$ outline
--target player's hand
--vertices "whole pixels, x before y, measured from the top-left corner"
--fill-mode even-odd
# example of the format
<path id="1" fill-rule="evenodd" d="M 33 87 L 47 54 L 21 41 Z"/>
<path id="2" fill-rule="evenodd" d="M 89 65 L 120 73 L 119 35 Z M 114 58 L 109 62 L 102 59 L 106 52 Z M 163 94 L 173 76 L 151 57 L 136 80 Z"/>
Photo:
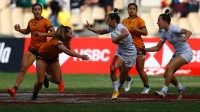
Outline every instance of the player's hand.
<path id="1" fill-rule="evenodd" d="M 186 38 L 179 38 L 179 41 L 184 42 L 188 41 L 187 40 Z"/>
<path id="2" fill-rule="evenodd" d="M 81 58 L 83 60 L 89 60 L 89 59 L 88 55 L 81 55 L 80 59 Z"/>
<path id="3" fill-rule="evenodd" d="M 87 25 L 86 27 L 90 30 L 91 28 L 89 23 L 86 19 Z"/>
<path id="4" fill-rule="evenodd" d="M 34 34 L 36 36 L 41 36 L 41 33 L 39 31 L 35 31 Z"/>
<path id="5" fill-rule="evenodd" d="M 132 31 L 137 31 L 137 28 L 136 28 L 132 26 L 131 27 Z"/>
<path id="6" fill-rule="evenodd" d="M 145 48 L 146 47 L 140 47 L 136 49 L 139 51 L 146 51 Z"/>
<path id="7" fill-rule="evenodd" d="M 115 44 L 118 44 L 117 40 L 115 39 L 117 38 L 112 38 L 112 42 Z"/>
<path id="8" fill-rule="evenodd" d="M 19 32 L 20 30 L 20 25 L 19 24 L 15 24 L 14 29 L 15 27 L 15 30 Z"/>

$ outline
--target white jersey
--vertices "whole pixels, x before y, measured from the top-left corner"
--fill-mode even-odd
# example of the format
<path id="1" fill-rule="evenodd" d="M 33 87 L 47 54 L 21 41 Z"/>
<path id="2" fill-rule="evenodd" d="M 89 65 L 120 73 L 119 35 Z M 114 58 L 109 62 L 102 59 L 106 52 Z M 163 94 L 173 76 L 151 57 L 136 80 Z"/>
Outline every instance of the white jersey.
<path id="1" fill-rule="evenodd" d="M 132 67 L 135 63 L 137 55 L 137 52 L 134 44 L 133 43 L 132 37 L 130 33 L 128 32 L 129 34 L 128 36 L 123 39 L 125 39 L 125 43 L 121 44 L 118 44 L 118 48 L 115 54 L 116 55 L 122 58 L 124 62 L 125 66 L 130 67 Z M 124 28 L 128 31 L 128 29 L 120 23 L 119 23 L 117 27 L 115 28 L 117 29 L 114 29 L 110 27 L 106 30 L 109 32 L 115 31 L 114 30 L 122 32 L 120 31 Z"/>
<path id="2" fill-rule="evenodd" d="M 133 41 L 130 32 L 128 36 L 123 39 L 125 39 L 125 43 L 123 44 L 118 44 L 118 48 L 117 51 L 121 53 L 126 57 L 127 55 L 127 57 L 131 56 L 136 55 L 137 52 L 134 43 L 133 45 Z M 128 30 L 125 26 L 120 23 L 119 23 L 116 28 L 117 29 L 114 29 L 110 27 L 106 30 L 109 32 L 115 31 L 114 30 L 122 32 L 121 31 L 124 27 L 128 32 Z"/>
<path id="3" fill-rule="evenodd" d="M 187 42 L 182 42 L 177 39 L 182 38 L 185 36 L 182 34 L 180 34 L 181 28 L 178 26 L 172 25 L 171 24 L 168 30 L 169 31 L 164 31 L 162 35 L 161 34 L 161 39 L 159 40 L 164 41 L 168 40 L 169 42 L 173 47 L 175 51 L 175 55 L 181 54 L 184 58 L 186 57 L 184 56 L 183 55 L 187 54 L 185 55 L 191 55 L 189 56 L 191 59 L 192 51 L 192 50 Z M 191 60 L 190 59 L 186 59 L 187 62 Z"/>

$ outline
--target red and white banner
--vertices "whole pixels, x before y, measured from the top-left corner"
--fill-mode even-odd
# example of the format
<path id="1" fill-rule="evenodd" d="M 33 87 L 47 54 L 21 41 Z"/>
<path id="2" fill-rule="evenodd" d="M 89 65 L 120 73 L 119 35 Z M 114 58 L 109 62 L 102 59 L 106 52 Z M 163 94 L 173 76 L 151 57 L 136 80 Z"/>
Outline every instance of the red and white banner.
<path id="1" fill-rule="evenodd" d="M 89 55 L 90 59 L 90 61 L 84 61 L 75 57 L 71 57 L 63 53 L 59 54 L 59 59 L 63 75 L 64 74 L 95 74 L 93 75 L 100 74 L 109 74 L 109 69 L 111 60 L 114 55 L 117 48 L 117 45 L 113 44 L 110 38 L 92 38 L 83 37 L 79 38 L 73 38 L 71 42 L 72 49 L 76 51 L 78 53 L 85 54 Z M 173 54 L 173 49 L 171 45 L 167 42 L 163 45 L 163 46 L 161 50 L 158 52 L 148 52 L 146 57 L 145 66 L 145 71 L 146 71 L 148 75 L 159 75 L 164 73 L 166 65 L 167 65 Z M 193 54 L 193 59 L 189 64 L 185 65 L 180 69 L 176 72 L 176 74 L 181 75 L 190 75 L 196 76 L 200 75 L 198 69 L 200 69 L 200 47 L 198 47 L 199 42 L 200 44 L 200 39 L 193 39 L 193 38 L 189 40 L 189 43 L 193 51 L 194 55 Z M 159 36 L 158 38 L 144 38 L 144 40 L 146 47 L 150 47 L 156 45 L 159 40 Z M 36 65 L 32 65 L 28 71 L 28 73 L 36 73 L 35 66 Z M 25 42 L 25 50 L 23 51 L 27 51 L 27 48 L 29 44 L 30 38 L 27 38 Z M 134 66 L 131 70 L 130 73 L 131 74 L 137 75 L 137 73 Z"/>

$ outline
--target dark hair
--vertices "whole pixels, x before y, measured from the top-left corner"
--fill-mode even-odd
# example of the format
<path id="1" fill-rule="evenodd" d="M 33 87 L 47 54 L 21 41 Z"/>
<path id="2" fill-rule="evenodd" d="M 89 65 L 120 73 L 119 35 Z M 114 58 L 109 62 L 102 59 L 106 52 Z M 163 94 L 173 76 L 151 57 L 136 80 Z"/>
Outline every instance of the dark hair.
<path id="1" fill-rule="evenodd" d="M 42 5 L 37 3 L 36 3 L 32 6 L 32 10 L 33 10 L 35 6 L 40 6 L 42 10 Z"/>
<path id="2" fill-rule="evenodd" d="M 169 13 L 169 9 L 166 9 L 164 14 L 160 14 L 160 16 L 158 17 L 160 17 L 169 24 L 170 24 L 171 20 L 170 14 Z"/>
<path id="3" fill-rule="evenodd" d="M 120 23 L 120 19 L 119 14 L 118 16 L 119 11 L 116 7 L 114 10 L 114 12 L 113 12 L 108 15 L 111 19 L 111 20 L 115 19 L 117 23 Z"/>
<path id="4" fill-rule="evenodd" d="M 138 8 L 137 4 L 133 3 L 129 3 L 128 5 L 128 9 L 131 5 L 134 5 L 136 7 L 136 11 Z"/>

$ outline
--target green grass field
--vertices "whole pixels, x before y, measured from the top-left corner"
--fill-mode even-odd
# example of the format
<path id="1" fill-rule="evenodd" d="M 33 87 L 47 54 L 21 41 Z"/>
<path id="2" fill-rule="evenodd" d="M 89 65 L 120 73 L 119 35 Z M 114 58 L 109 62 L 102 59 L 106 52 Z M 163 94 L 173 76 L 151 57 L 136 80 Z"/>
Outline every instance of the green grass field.
<path id="1" fill-rule="evenodd" d="M 51 112 L 64 112 L 62 111 L 69 112 L 147 112 L 151 111 L 162 112 L 200 112 L 200 106 L 199 108 L 200 101 L 196 101 L 194 102 L 163 102 L 141 103 L 126 103 L 92 104 L 40 104 L 24 105 L 26 104 L 20 105 L 0 105 L 0 112 L 7 112 L 15 110 L 18 112 L 46 112 L 44 111 Z M 63 79 L 65 82 L 65 91 L 68 92 L 112 92 L 113 90 L 111 81 L 109 75 L 80 75 L 63 75 Z M 187 86 L 187 90 L 186 94 L 200 94 L 200 77 L 183 77 L 179 76 L 178 79 L 183 85 Z M 0 73 L 0 94 L 4 92 L 9 88 L 13 86 L 17 75 L 17 73 Z M 27 74 L 24 80 L 19 89 L 19 92 L 32 92 L 34 83 L 36 80 L 36 75 Z M 156 90 L 160 90 L 164 82 L 164 78 L 160 76 L 149 76 L 149 82 L 151 89 L 151 94 Z M 141 92 L 143 88 L 142 82 L 139 76 L 132 76 L 134 82 L 131 89 L 130 93 L 137 94 Z M 58 91 L 57 85 L 50 83 L 50 87 L 48 89 L 42 88 L 41 92 L 47 91 L 51 92 Z M 168 93 L 178 93 L 174 86 L 170 85 Z"/>

